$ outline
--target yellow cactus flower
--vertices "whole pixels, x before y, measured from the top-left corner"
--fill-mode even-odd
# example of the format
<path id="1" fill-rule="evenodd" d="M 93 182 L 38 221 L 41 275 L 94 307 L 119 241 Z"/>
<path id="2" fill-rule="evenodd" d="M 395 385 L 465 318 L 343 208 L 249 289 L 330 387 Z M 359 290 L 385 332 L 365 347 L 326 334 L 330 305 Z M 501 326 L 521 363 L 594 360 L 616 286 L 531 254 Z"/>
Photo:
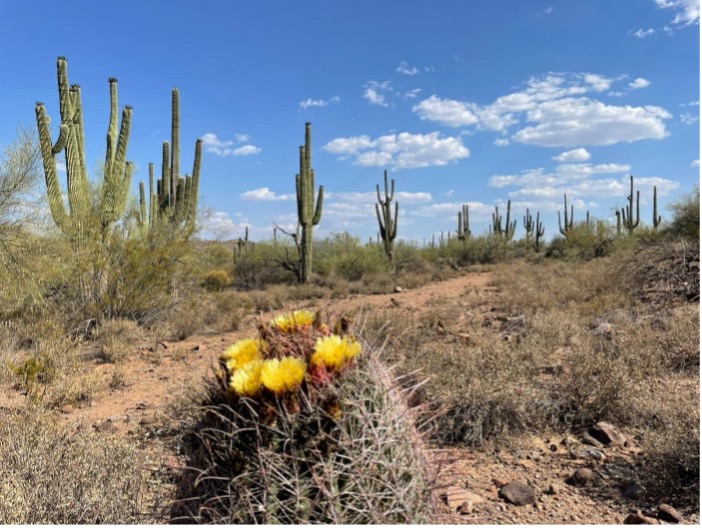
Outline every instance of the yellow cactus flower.
<path id="1" fill-rule="evenodd" d="M 311 365 L 316 366 L 323 365 L 332 370 L 338 370 L 348 361 L 360 353 L 361 349 L 361 344 L 345 337 L 343 338 L 337 335 L 331 335 L 318 339 L 316 342 L 314 352 L 310 358 Z"/>
<path id="2" fill-rule="evenodd" d="M 257 339 L 247 338 L 236 342 L 227 348 L 223 353 L 221 358 L 225 363 L 228 369 L 231 371 L 241 368 L 252 361 L 260 360 L 262 351 L 264 347 L 264 343 Z"/>
<path id="3" fill-rule="evenodd" d="M 246 364 L 242 367 L 233 372 L 229 382 L 229 388 L 242 396 L 255 396 L 262 389 L 262 369 L 264 362 L 260 360 L 253 360 Z"/>
<path id="4" fill-rule="evenodd" d="M 286 358 L 268 360 L 264 362 L 261 371 L 261 381 L 266 388 L 276 393 L 280 393 L 294 390 L 302 383 L 307 367 L 304 361 L 298 358 L 292 357 L 284 357 Z"/>
<path id="5" fill-rule="evenodd" d="M 310 327 L 314 322 L 316 315 L 314 312 L 303 310 L 296 310 L 291 313 L 278 316 L 273 319 L 270 324 L 274 327 L 284 332 L 291 333 L 299 329 Z"/>

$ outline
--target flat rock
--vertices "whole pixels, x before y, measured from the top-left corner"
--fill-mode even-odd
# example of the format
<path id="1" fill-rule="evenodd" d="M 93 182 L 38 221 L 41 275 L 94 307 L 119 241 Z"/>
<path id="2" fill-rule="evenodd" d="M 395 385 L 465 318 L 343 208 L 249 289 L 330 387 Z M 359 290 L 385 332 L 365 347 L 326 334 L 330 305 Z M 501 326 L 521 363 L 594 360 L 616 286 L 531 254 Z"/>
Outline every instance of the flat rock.
<path id="1" fill-rule="evenodd" d="M 606 455 L 602 451 L 595 449 L 589 449 L 581 451 L 577 453 L 578 458 L 582 459 L 591 460 L 602 461 L 606 460 Z"/>
<path id="2" fill-rule="evenodd" d="M 509 503 L 519 506 L 534 504 L 536 500 L 536 494 L 534 488 L 524 483 L 517 481 L 511 481 L 499 490 L 499 496 L 506 500 Z"/>
<path id="3" fill-rule="evenodd" d="M 624 446 L 629 440 L 628 436 L 621 431 L 615 426 L 607 422 L 598 422 L 595 426 L 588 431 L 589 435 L 599 441 L 606 446 Z"/>
<path id="4" fill-rule="evenodd" d="M 441 499 L 448 505 L 452 512 L 465 515 L 471 513 L 475 504 L 485 502 L 484 498 L 460 487 L 450 486 L 445 492 L 441 494 Z"/>
<path id="5" fill-rule="evenodd" d="M 658 518 L 664 521 L 674 523 L 682 523 L 684 520 L 682 516 L 676 509 L 669 505 L 662 502 L 658 507 Z"/>
<path id="6" fill-rule="evenodd" d="M 659 524 L 658 520 L 653 518 L 647 517 L 640 513 L 636 513 L 628 515 L 622 524 Z"/>
<path id="7" fill-rule="evenodd" d="M 145 415 L 140 419 L 139 424 L 142 425 L 151 425 L 156 424 L 158 420 L 157 419 L 155 415 Z"/>
<path id="8" fill-rule="evenodd" d="M 402 287 L 398 286 L 397 285 L 394 289 L 394 293 L 401 293 L 405 290 Z"/>

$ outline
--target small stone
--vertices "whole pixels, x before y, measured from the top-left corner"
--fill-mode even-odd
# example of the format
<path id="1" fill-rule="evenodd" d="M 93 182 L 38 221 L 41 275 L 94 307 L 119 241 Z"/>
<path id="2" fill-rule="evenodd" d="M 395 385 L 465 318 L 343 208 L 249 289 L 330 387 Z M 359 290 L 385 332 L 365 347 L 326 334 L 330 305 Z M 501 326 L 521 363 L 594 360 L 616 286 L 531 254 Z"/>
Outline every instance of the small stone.
<path id="1" fill-rule="evenodd" d="M 534 504 L 536 500 L 536 496 L 534 488 L 524 483 L 517 481 L 511 481 L 500 489 L 499 496 L 503 498 L 510 503 L 518 506 L 522 506 L 530 504 Z"/>
<path id="2" fill-rule="evenodd" d="M 398 286 L 397 285 L 394 289 L 394 293 L 401 293 L 405 290 L 402 287 Z"/>
<path id="3" fill-rule="evenodd" d="M 557 495 L 558 493 L 558 488 L 554 483 L 550 483 L 546 492 L 549 495 Z"/>
<path id="4" fill-rule="evenodd" d="M 65 414 L 70 414 L 74 412 L 75 411 L 75 407 L 71 404 L 66 404 L 61 408 L 61 412 Z"/>
<path id="5" fill-rule="evenodd" d="M 567 484 L 577 487 L 594 487 L 598 485 L 601 478 L 589 468 L 578 468 L 566 481 Z"/>
<path id="6" fill-rule="evenodd" d="M 629 515 L 623 522 L 623 524 L 648 524 L 646 525 L 655 524 L 659 524 L 658 520 L 645 516 L 640 513 L 635 513 Z"/>
<path id="7" fill-rule="evenodd" d="M 105 422 L 100 422 L 96 423 L 95 427 L 96 431 L 101 432 L 111 432 L 109 433 L 116 431 L 116 427 L 115 426 L 112 422 L 108 421 L 103 421 Z"/>
<path id="8" fill-rule="evenodd" d="M 550 451 L 555 452 L 558 450 L 558 446 L 555 444 L 550 444 L 549 447 Z"/>
<path id="9" fill-rule="evenodd" d="M 589 449 L 578 452 L 578 458 L 583 459 L 587 459 L 599 461 L 603 461 L 606 460 L 606 455 L 601 451 L 594 449 Z"/>
<path id="10" fill-rule="evenodd" d="M 151 425 L 156 424 L 158 420 L 157 419 L 155 415 L 146 415 L 141 418 L 141 419 L 139 423 L 141 425 Z"/>
<path id="11" fill-rule="evenodd" d="M 598 422 L 595 426 L 588 431 L 591 436 L 606 446 L 624 446 L 627 442 L 629 440 L 627 436 L 615 426 L 607 422 Z"/>
<path id="12" fill-rule="evenodd" d="M 448 505 L 452 512 L 460 513 L 465 515 L 471 513 L 473 509 L 473 505 L 477 503 L 484 502 L 484 498 L 459 487 L 451 486 L 441 495 L 441 499 Z"/>
<path id="13" fill-rule="evenodd" d="M 115 415 L 108 418 L 108 421 L 114 423 L 122 421 L 122 416 L 120 415 Z"/>
<path id="14" fill-rule="evenodd" d="M 662 502 L 658 507 L 658 518 L 664 521 L 674 523 L 681 523 L 685 520 L 680 513 L 676 509 L 669 505 Z"/>
<path id="15" fill-rule="evenodd" d="M 502 478 L 497 477 L 492 479 L 492 481 L 496 488 L 501 488 L 505 486 L 509 481 Z"/>
<path id="16" fill-rule="evenodd" d="M 633 500 L 637 500 L 644 496 L 646 492 L 646 490 L 639 482 L 635 481 L 630 481 L 624 488 L 622 493 L 623 497 Z"/>

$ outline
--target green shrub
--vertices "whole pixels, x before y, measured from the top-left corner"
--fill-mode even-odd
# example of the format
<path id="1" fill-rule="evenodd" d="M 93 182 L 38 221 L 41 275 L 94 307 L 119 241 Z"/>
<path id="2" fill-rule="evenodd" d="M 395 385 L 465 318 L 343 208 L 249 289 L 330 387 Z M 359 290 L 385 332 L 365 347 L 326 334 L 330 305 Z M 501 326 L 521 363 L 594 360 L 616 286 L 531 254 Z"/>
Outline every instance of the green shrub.
<path id="1" fill-rule="evenodd" d="M 230 275 L 226 270 L 220 269 L 215 269 L 206 273 L 202 283 L 204 289 L 210 292 L 217 292 L 221 291 L 229 285 L 231 281 Z"/>
<path id="2" fill-rule="evenodd" d="M 669 209 L 673 212 L 673 217 L 669 225 L 665 226 L 665 231 L 670 234 L 676 237 L 685 237 L 695 241 L 699 241 L 700 235 L 699 229 L 700 221 L 700 189 L 697 185 L 689 194 L 685 195 L 675 202 L 669 205 Z"/>

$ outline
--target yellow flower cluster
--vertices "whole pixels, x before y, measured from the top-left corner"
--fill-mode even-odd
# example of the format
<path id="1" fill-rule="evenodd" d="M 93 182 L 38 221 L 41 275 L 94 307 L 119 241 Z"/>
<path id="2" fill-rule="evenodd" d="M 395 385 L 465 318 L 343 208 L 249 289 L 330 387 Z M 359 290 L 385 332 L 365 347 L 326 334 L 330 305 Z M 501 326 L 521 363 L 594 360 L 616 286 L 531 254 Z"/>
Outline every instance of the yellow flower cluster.
<path id="1" fill-rule="evenodd" d="M 303 360 L 293 357 L 287 357 L 280 359 L 273 359 L 264 362 L 261 371 L 261 381 L 266 388 L 276 393 L 288 392 L 297 388 L 302 382 L 307 369 L 307 365 Z"/>
<path id="2" fill-rule="evenodd" d="M 270 324 L 282 332 L 291 333 L 303 328 L 310 327 L 313 323 L 316 316 L 314 312 L 302 310 L 297 310 L 288 315 L 281 315 L 274 318 Z"/>
<path id="3" fill-rule="evenodd" d="M 359 354 L 361 350 L 361 344 L 348 338 L 335 335 L 332 335 L 320 338 L 316 341 L 314 352 L 310 358 L 310 365 L 317 366 L 323 365 L 332 370 L 338 370 L 345 364 Z"/>
<path id="4" fill-rule="evenodd" d="M 258 339 L 247 338 L 236 342 L 225 350 L 221 357 L 230 371 L 241 368 L 251 362 L 262 358 L 262 350 L 265 346 L 265 343 Z"/>

